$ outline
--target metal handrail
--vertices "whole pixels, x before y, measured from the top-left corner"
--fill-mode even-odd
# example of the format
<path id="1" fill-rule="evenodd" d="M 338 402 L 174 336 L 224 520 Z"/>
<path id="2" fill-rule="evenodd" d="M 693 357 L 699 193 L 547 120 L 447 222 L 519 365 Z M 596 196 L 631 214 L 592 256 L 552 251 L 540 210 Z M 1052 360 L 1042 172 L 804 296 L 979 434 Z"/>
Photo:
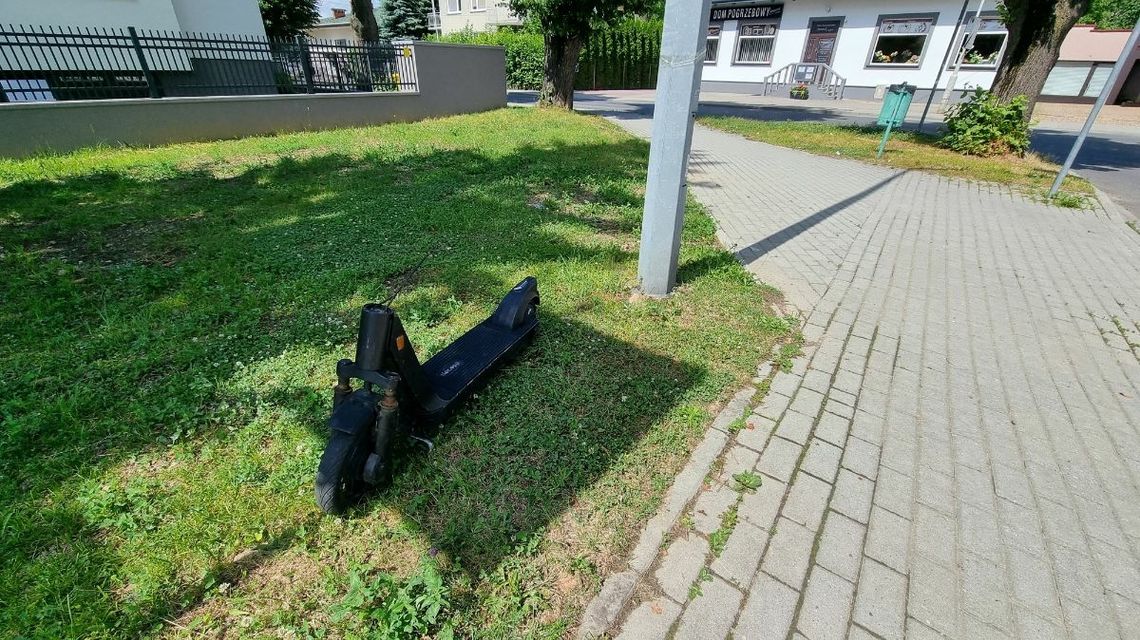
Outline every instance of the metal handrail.
<path id="1" fill-rule="evenodd" d="M 824 93 L 835 99 L 842 99 L 846 85 L 846 80 L 827 64 L 819 63 L 791 63 L 764 77 L 764 95 L 769 95 L 773 90 L 778 91 L 798 83 L 795 79 L 795 75 L 798 70 L 807 67 L 812 68 L 811 79 L 803 83 L 821 88 Z"/>

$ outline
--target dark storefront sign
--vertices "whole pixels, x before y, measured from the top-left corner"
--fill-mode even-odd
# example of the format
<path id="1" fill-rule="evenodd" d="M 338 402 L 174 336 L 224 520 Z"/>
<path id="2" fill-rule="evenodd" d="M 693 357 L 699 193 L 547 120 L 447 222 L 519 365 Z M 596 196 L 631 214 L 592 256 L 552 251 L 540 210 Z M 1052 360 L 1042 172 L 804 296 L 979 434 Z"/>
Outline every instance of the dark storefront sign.
<path id="1" fill-rule="evenodd" d="M 816 20 L 811 23 L 810 34 L 835 34 L 839 31 L 842 20 Z"/>
<path id="2" fill-rule="evenodd" d="M 779 18 L 782 14 L 783 4 L 755 4 L 751 5 L 726 7 L 712 7 L 710 14 L 710 21 L 739 20 L 770 18 Z"/>

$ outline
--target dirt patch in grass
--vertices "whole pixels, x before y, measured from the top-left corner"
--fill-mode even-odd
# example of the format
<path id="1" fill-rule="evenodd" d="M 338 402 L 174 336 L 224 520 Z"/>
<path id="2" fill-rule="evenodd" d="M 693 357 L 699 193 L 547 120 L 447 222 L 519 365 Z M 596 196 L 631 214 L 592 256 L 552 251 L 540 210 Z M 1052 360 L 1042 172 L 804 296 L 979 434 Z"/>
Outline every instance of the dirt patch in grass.
<path id="1" fill-rule="evenodd" d="M 199 604 L 167 622 L 162 635 L 169 637 L 241 638 L 273 630 L 272 618 L 293 618 L 301 626 L 315 629 L 329 625 L 328 607 L 331 603 L 323 592 L 329 567 L 322 564 L 321 559 L 301 550 L 287 550 L 279 555 L 260 557 L 269 552 L 252 551 L 231 573 L 217 577 Z"/>

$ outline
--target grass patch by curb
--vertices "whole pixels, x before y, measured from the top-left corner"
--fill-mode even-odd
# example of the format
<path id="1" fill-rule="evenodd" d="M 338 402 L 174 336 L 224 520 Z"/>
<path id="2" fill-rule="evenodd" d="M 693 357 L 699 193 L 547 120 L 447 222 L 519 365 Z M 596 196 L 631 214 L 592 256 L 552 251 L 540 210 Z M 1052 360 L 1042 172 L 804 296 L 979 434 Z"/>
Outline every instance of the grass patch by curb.
<path id="1" fill-rule="evenodd" d="M 829 157 L 842 157 L 902 169 L 924 171 L 957 178 L 1008 185 L 1032 197 L 1043 199 L 1056 176 L 1059 166 L 1031 153 L 1023 157 L 1010 156 L 986 158 L 966 156 L 938 146 L 936 136 L 903 130 L 893 132 L 882 159 L 875 158 L 882 135 L 882 128 L 841 125 L 813 122 L 767 121 L 725 116 L 702 116 L 699 120 L 701 124 L 743 136 L 751 140 L 787 147 Z M 1058 206 L 1083 208 L 1096 201 L 1095 190 L 1087 180 L 1074 176 L 1067 176 L 1055 202 Z"/>
<path id="2" fill-rule="evenodd" d="M 713 221 L 693 204 L 687 212 L 677 294 L 665 300 L 632 299 L 647 145 L 600 119 L 552 110 L 508 109 L 410 124 L 141 149 L 103 149 L 0 164 L 0 443 L 0 636 L 103 637 L 227 635 L 231 637 L 350 635 L 381 628 L 460 637 L 558 637 L 566 633 L 603 578 L 620 563 L 721 403 L 754 376 L 755 367 L 792 328 L 772 311 L 773 292 L 760 287 L 715 239 Z M 418 350 L 428 357 L 489 313 L 506 290 L 526 274 L 537 274 L 543 299 L 537 341 L 446 425 L 433 454 L 405 457 L 393 488 L 341 520 L 320 516 L 310 485 L 322 449 L 335 360 L 350 356 L 359 304 L 384 297 L 390 283 L 431 249 L 439 251 L 395 304 Z"/>

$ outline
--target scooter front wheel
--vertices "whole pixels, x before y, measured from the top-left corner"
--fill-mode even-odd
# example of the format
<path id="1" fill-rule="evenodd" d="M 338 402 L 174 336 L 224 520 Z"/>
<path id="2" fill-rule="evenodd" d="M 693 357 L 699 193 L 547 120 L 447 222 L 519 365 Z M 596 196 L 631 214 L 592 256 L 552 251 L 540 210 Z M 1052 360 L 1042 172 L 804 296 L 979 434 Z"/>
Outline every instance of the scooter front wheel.
<path id="1" fill-rule="evenodd" d="M 349 434 L 335 431 L 323 454 L 317 471 L 315 491 L 318 506 L 326 513 L 335 515 L 340 514 L 359 499 L 367 486 L 364 480 L 364 469 L 370 450 L 366 434 Z"/>

